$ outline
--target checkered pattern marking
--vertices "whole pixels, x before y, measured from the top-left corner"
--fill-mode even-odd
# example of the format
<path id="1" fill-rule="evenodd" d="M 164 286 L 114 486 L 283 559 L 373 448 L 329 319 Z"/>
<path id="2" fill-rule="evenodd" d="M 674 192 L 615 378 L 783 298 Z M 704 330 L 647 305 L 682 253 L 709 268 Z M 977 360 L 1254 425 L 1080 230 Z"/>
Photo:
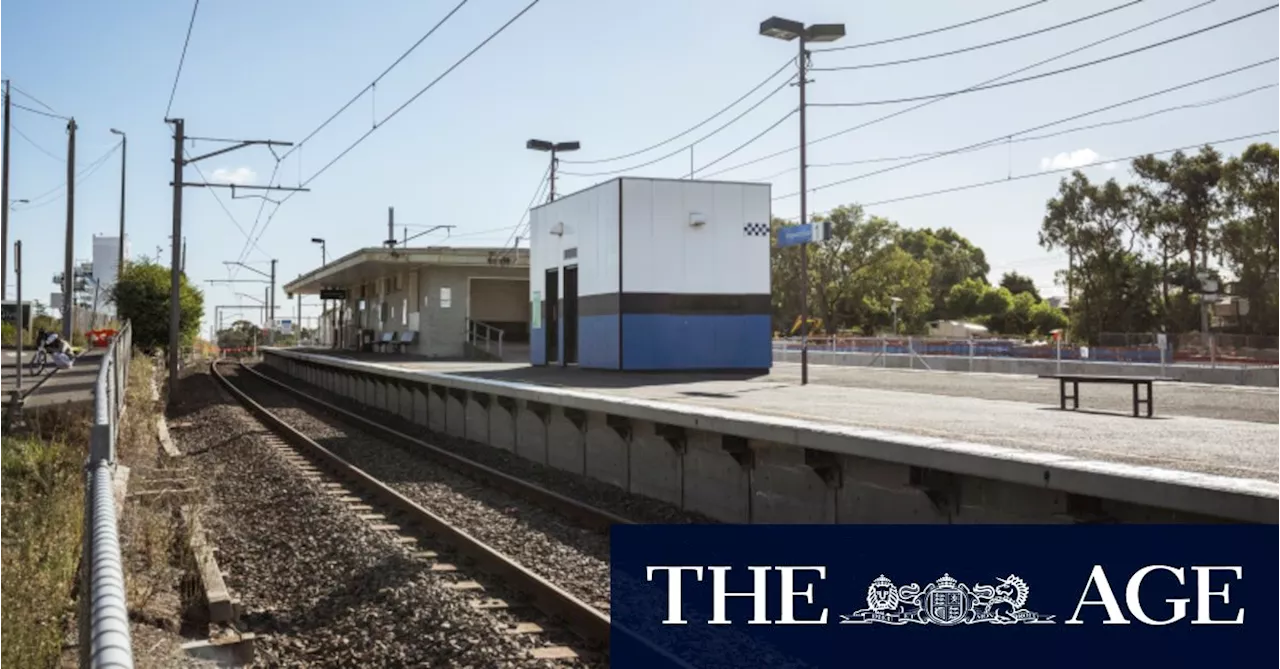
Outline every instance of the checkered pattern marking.
<path id="1" fill-rule="evenodd" d="M 767 237 L 770 232 L 770 227 L 768 223 L 746 223 L 743 228 L 744 236 L 758 236 Z"/>

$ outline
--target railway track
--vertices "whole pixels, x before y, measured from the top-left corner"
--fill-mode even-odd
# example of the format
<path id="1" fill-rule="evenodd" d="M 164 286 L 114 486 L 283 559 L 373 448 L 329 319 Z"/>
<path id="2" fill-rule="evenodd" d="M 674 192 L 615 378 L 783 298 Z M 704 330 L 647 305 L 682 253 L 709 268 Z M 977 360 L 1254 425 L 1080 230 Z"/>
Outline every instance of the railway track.
<path id="1" fill-rule="evenodd" d="M 268 407 L 260 398 L 277 391 L 320 413 L 411 451 L 413 457 L 423 457 L 471 480 L 529 502 L 570 521 L 587 544 L 604 542 L 604 585 L 607 589 L 607 528 L 630 520 L 536 485 L 375 422 L 300 391 L 242 365 L 225 361 L 211 363 L 211 372 L 234 397 L 291 448 L 286 457 L 379 530 L 414 533 L 436 550 L 421 550 L 416 555 L 437 561 L 432 570 L 450 573 L 455 580 L 452 587 L 474 595 L 473 607 L 501 611 L 517 620 L 508 627 L 510 633 L 537 635 L 546 642 L 530 653 L 537 659 L 572 661 L 578 659 L 592 664 L 609 653 L 610 631 L 607 596 L 587 602 L 573 590 L 598 594 L 599 583 L 584 585 L 579 577 L 568 585 L 556 582 L 554 566 L 522 564 L 512 553 L 520 553 L 525 542 L 493 534 L 493 527 L 449 518 L 456 510 L 436 507 L 399 488 L 405 483 L 389 484 L 371 474 L 375 466 L 362 468 L 339 453 L 341 439 L 324 440 L 328 448 L 314 438 L 316 430 L 300 429 L 298 416 L 290 407 Z M 439 553 L 452 551 L 469 563 L 463 567 L 442 561 Z M 589 580 L 600 581 L 600 568 L 597 564 Z M 563 630 L 574 635 L 562 644 Z M 530 607 L 538 612 L 531 617 L 523 614 Z M 476 535 L 490 532 L 490 542 Z M 493 545 L 504 542 L 512 551 Z M 493 595 L 511 593 L 507 599 Z"/>

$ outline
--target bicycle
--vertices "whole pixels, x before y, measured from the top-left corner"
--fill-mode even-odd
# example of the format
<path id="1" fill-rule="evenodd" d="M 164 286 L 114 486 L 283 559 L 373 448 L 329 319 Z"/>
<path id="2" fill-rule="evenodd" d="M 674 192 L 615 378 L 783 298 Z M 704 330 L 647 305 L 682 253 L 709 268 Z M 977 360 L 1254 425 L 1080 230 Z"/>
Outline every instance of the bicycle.
<path id="1" fill-rule="evenodd" d="M 37 349 L 29 365 L 30 375 L 37 376 L 43 373 L 44 369 L 48 366 L 52 366 L 52 362 L 43 344 L 41 344 Z"/>

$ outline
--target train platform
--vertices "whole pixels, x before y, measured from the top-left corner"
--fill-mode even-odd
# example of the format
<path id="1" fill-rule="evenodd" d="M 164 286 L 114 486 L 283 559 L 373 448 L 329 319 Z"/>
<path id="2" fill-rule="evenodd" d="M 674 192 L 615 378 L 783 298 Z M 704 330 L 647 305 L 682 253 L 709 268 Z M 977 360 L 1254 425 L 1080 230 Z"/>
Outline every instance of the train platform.
<path id="1" fill-rule="evenodd" d="M 94 386 L 103 357 L 103 349 L 85 351 L 76 360 L 71 369 L 55 371 L 50 365 L 40 376 L 31 376 L 28 368 L 24 368 L 22 381 L 23 405 L 27 410 L 59 405 L 92 405 L 94 394 Z M 17 360 L 15 351 L 6 348 L 3 352 L 2 381 L 0 401 L 8 402 L 17 386 Z M 33 352 L 24 349 L 22 363 L 29 363 Z"/>
<path id="2" fill-rule="evenodd" d="M 1130 388 L 1084 388 L 1080 411 L 1060 411 L 1056 381 L 1003 375 L 811 366 L 811 384 L 799 386 L 797 365 L 777 364 L 768 375 L 652 374 L 622 373 L 469 361 L 425 361 L 381 354 L 335 354 L 327 350 L 298 351 L 335 357 L 360 365 L 501 382 L 553 387 L 622 400 L 646 400 L 687 407 L 691 413 L 703 410 L 726 411 L 1007 448 L 1043 455 L 1059 455 L 1103 464 L 1113 463 L 1275 483 L 1280 476 L 1280 455 L 1277 451 L 1277 394 L 1275 390 L 1172 383 L 1156 384 L 1155 393 L 1156 418 L 1132 418 Z"/>

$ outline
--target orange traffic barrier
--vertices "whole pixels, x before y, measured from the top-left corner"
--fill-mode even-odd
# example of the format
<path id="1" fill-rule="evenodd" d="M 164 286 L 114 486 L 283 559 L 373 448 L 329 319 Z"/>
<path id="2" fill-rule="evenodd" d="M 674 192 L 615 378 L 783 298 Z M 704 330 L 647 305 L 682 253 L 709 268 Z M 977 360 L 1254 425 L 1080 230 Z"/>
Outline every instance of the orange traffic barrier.
<path id="1" fill-rule="evenodd" d="M 105 347 L 109 344 L 110 340 L 117 332 L 115 329 L 106 329 L 102 330 L 94 330 L 86 332 L 86 337 L 90 347 Z"/>

